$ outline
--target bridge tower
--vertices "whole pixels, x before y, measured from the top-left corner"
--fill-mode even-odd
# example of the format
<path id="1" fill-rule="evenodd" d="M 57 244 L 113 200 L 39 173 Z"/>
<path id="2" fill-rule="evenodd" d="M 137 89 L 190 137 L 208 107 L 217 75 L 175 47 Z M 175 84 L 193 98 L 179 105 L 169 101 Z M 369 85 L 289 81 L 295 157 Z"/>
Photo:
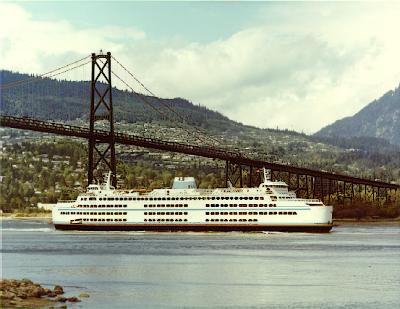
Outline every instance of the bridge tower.
<path id="1" fill-rule="evenodd" d="M 112 174 L 111 181 L 113 186 L 116 187 L 116 168 L 115 145 L 113 110 L 111 74 L 111 53 L 107 51 L 107 54 L 98 54 L 92 53 L 91 87 L 90 96 L 90 126 L 88 150 L 89 154 L 88 163 L 88 184 L 94 183 L 97 178 L 101 177 L 104 172 L 108 169 Z M 101 140 L 96 138 L 95 131 L 95 125 L 97 121 L 102 121 L 102 125 L 106 126 L 109 133 L 107 137 Z M 104 126 L 101 128 L 104 130 Z"/>

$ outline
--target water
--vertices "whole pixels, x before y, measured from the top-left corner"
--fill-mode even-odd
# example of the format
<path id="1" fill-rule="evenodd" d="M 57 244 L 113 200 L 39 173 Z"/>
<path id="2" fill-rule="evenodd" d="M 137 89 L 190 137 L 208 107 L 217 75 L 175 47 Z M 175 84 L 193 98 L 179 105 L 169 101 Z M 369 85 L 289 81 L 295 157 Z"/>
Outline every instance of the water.
<path id="1" fill-rule="evenodd" d="M 78 295 L 83 292 L 89 293 L 91 297 L 77 304 L 68 305 L 69 308 L 216 308 L 389 308 L 399 308 L 400 298 L 400 225 L 369 226 L 361 225 L 337 227 L 329 234 L 246 233 L 173 233 L 63 232 L 54 230 L 51 225 L 43 222 L 3 220 L 2 225 L 2 277 L 7 278 L 29 278 L 36 282 L 49 285 L 60 284 L 65 287 L 69 295 Z"/>

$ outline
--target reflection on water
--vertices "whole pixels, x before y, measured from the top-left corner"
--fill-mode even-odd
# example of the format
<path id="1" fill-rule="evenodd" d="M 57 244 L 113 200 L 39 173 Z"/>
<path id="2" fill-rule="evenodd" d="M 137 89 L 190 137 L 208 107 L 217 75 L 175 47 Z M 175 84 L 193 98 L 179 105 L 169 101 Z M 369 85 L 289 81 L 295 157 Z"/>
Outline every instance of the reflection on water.
<path id="1" fill-rule="evenodd" d="M 331 234 L 246 233 L 185 233 L 67 232 L 55 231 L 52 226 L 41 222 L 3 220 L 2 225 L 2 275 L 6 278 L 18 278 L 27 277 L 44 284 L 60 284 L 67 287 L 70 295 L 76 295 L 84 291 L 92 296 L 69 308 L 134 308 L 185 307 L 322 308 L 395 308 L 400 301 L 400 226 L 354 226 L 336 227 Z"/>

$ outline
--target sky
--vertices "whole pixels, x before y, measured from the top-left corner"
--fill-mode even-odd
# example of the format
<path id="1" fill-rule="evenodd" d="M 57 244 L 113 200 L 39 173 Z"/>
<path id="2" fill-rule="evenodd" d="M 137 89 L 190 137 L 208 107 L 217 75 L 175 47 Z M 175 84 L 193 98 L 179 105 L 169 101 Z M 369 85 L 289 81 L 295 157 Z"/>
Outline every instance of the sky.
<path id="1" fill-rule="evenodd" d="M 310 134 L 338 119 L 352 115 L 372 101 L 400 85 L 400 2 L 167 2 L 107 2 L 6 2 L 0 3 L 0 69 L 40 74 L 99 50 L 109 51 L 127 67 L 158 96 L 169 98 L 180 97 L 220 112 L 236 121 L 263 128 L 291 129 Z"/>

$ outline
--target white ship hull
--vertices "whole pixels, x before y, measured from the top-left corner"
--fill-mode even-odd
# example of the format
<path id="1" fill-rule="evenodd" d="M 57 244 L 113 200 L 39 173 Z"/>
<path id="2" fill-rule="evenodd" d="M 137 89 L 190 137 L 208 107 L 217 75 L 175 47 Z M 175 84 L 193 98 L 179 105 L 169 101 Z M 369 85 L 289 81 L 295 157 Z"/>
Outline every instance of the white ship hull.
<path id="1" fill-rule="evenodd" d="M 211 190 L 199 189 L 159 189 L 145 194 L 129 191 L 119 191 L 111 188 L 92 185 L 86 194 L 81 194 L 76 201 L 60 202 L 53 209 L 53 223 L 56 229 L 71 230 L 167 231 L 276 231 L 311 232 L 329 232 L 332 227 L 332 206 L 327 206 L 318 200 L 298 199 L 293 193 L 288 192 L 286 183 L 266 181 L 258 188 L 228 189 L 224 188 Z"/>

